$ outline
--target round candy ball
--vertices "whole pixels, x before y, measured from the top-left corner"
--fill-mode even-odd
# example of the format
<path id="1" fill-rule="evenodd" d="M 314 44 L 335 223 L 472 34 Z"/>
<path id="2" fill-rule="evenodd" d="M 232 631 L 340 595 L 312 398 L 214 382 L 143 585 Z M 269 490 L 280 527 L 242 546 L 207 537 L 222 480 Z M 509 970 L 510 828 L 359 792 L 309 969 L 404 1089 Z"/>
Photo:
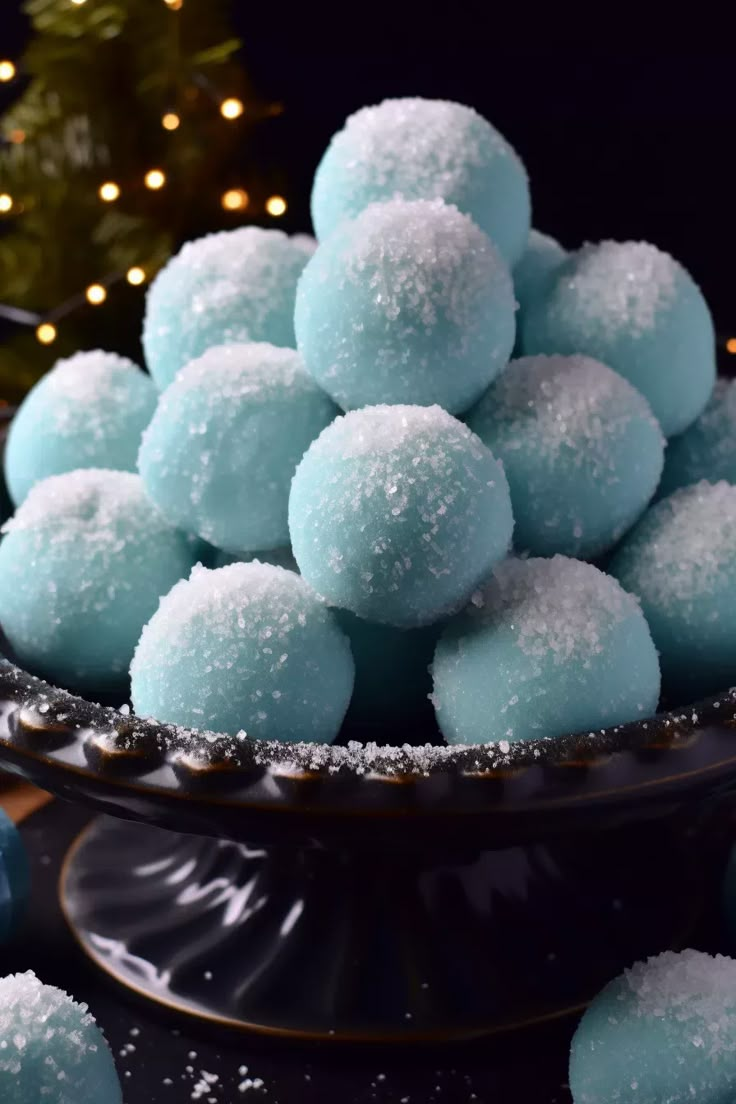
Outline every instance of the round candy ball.
<path id="1" fill-rule="evenodd" d="M 260 343 L 216 346 L 183 368 L 161 396 L 156 412 L 142 439 L 138 465 L 147 494 L 170 523 L 195 533 L 220 549 L 232 552 L 282 547 L 289 543 L 287 510 L 290 484 L 298 463 L 311 442 L 338 414 L 337 408 L 307 374 L 297 351 Z"/>
<path id="2" fill-rule="evenodd" d="M 128 669 L 141 628 L 154 612 L 160 599 L 192 567 L 198 548 L 190 538 L 169 527 L 145 495 L 140 478 L 131 473 L 89 469 L 52 477 L 36 485 L 11 520 L 3 527 L 6 534 L 0 546 L 0 623 L 19 663 L 66 687 L 93 692 L 124 687 Z"/>
<path id="3" fill-rule="evenodd" d="M 535 229 L 531 229 L 525 252 L 513 269 L 512 274 L 515 294 L 519 305 L 519 314 L 517 318 L 517 330 L 524 314 L 532 303 L 544 295 L 552 283 L 555 273 L 569 255 L 567 250 L 554 238 Z"/>
<path id="4" fill-rule="evenodd" d="M 347 719 L 359 725 L 381 725 L 384 730 L 405 725 L 408 719 L 415 719 L 429 709 L 429 697 L 432 690 L 430 668 L 438 631 L 435 626 L 412 630 L 405 630 L 366 621 L 345 610 L 338 610 L 336 614 L 338 622 L 349 639 L 355 665 L 355 683 Z M 407 737 L 404 729 L 402 741 Z"/>
<path id="5" fill-rule="evenodd" d="M 649 243 L 605 241 L 595 245 L 585 245 L 558 269 L 548 294 L 531 304 L 522 321 L 521 343 L 525 353 L 584 353 L 601 360 L 630 381 L 647 399 L 667 438 L 682 431 L 700 415 L 710 396 L 715 380 L 715 348 L 713 323 L 702 293 L 685 269 L 670 256 Z"/>
<path id="6" fill-rule="evenodd" d="M 148 291 L 143 333 L 143 343 L 147 365 L 158 387 L 162 389 L 172 381 L 178 370 L 213 346 L 241 342 L 262 341 L 288 347 L 295 347 L 293 316 L 297 280 L 310 254 L 302 242 L 295 242 L 282 232 L 250 226 L 212 234 L 185 244 L 157 275 Z"/>
<path id="7" fill-rule="evenodd" d="M 736 380 L 719 379 L 710 400 L 703 413 L 683 434 L 670 440 L 667 446 L 664 470 L 658 493 L 662 497 L 681 487 L 687 486 L 704 479 L 714 483 L 721 479 L 736 484 Z"/>
<path id="8" fill-rule="evenodd" d="M 608 566 L 625 588 L 638 596 L 660 654 L 664 682 L 682 702 L 726 688 L 736 681 L 736 487 L 722 481 L 713 485 L 704 481 L 677 491 L 651 508 L 627 537 Z"/>
<path id="9" fill-rule="evenodd" d="M 16 827 L 4 812 L 0 808 L 0 946 L 13 931 L 24 912 L 29 892 L 30 878 L 28 859 L 23 843 Z"/>
<path id="10" fill-rule="evenodd" d="M 247 563 L 257 561 L 281 567 L 298 573 L 298 567 L 290 547 L 284 547 L 264 551 L 264 550 L 249 552 L 230 553 L 217 549 L 211 566 L 217 568 L 227 566 L 233 563 L 242 562 Z"/>
<path id="11" fill-rule="evenodd" d="M 180 582 L 164 599 L 142 633 L 131 668 L 131 695 L 135 713 L 186 727 L 268 740 L 330 743 L 337 735 L 350 700 L 355 673 L 349 643 L 334 617 L 299 575 L 270 564 L 236 563 L 213 571 L 197 566 L 188 580 Z"/>
<path id="12" fill-rule="evenodd" d="M 447 625 L 437 645 L 433 666 L 435 710 L 440 727 L 449 744 L 509 743 L 529 739 L 545 739 L 624 723 L 654 714 L 658 703 L 660 679 L 657 652 L 637 601 L 608 576 L 590 564 L 560 556 L 549 559 L 509 559 L 497 568 L 492 579 L 474 594 L 468 607 Z"/>
<path id="13" fill-rule="evenodd" d="M 603 989 L 584 1014 L 573 1039 L 570 1056 L 569 1083 L 574 1104 L 705 1104 L 729 1104 L 736 1096 L 736 961 L 720 955 L 712 957 L 697 950 L 669 951 L 634 966 Z"/>
<path id="14" fill-rule="evenodd" d="M 343 220 L 352 218 L 371 203 L 401 196 L 407 199 L 442 199 L 467 214 L 492 239 L 509 265 L 516 263 L 526 247 L 530 224 L 530 200 L 528 180 L 523 163 L 506 139 L 473 109 L 453 102 L 415 98 L 387 100 L 376 106 L 365 107 L 348 118 L 343 129 L 334 135 L 316 171 L 312 194 L 312 218 L 318 239 L 322 242 Z"/>
<path id="15" fill-rule="evenodd" d="M 4 1104 L 97 1104 L 122 1104 L 122 1092 L 110 1049 L 86 1005 L 77 1003 L 60 989 L 41 983 L 31 971 L 0 978 L 0 1098 Z"/>
<path id="16" fill-rule="evenodd" d="M 538 356 L 513 360 L 467 417 L 467 423 L 503 464 L 510 488 L 515 522 L 514 547 L 543 557 L 559 553 L 591 560 L 610 548 L 641 514 L 655 492 L 662 471 L 664 439 L 645 399 L 632 385 L 603 364 L 586 356 Z"/>
<path id="17" fill-rule="evenodd" d="M 470 407 L 509 358 L 515 335 L 513 288 L 508 270 L 488 238 L 463 214 L 439 200 L 396 200 L 368 207 L 354 220 L 344 224 L 320 246 L 303 271 L 297 291 L 295 322 L 298 346 L 310 375 L 345 409 L 380 403 L 439 404 L 454 414 Z"/>
<path id="18" fill-rule="evenodd" d="M 335 420 L 310 447 L 295 473 L 289 503 L 289 524 L 293 551 L 303 577 L 332 604 L 348 609 L 367 620 L 408 628 L 429 624 L 460 607 L 509 548 L 513 524 L 508 487 L 501 464 L 469 429 L 439 407 L 379 406 L 357 410 Z"/>
<path id="19" fill-rule="evenodd" d="M 80 353 L 58 362 L 27 394 L 12 421 L 5 450 L 5 477 L 13 502 L 19 506 L 33 485 L 47 477 L 82 468 L 106 468 L 134 472 L 141 435 L 156 409 L 157 392 L 152 380 L 131 361 L 114 353 L 95 350 Z"/>

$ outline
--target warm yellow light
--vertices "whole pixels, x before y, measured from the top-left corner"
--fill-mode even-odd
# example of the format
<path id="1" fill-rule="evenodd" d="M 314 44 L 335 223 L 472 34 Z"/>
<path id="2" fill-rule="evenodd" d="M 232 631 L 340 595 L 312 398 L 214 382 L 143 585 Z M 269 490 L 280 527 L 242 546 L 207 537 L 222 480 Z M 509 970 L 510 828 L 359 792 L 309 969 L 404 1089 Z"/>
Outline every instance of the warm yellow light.
<path id="1" fill-rule="evenodd" d="M 163 128 L 169 131 L 175 131 L 179 126 L 181 121 L 179 115 L 173 112 L 167 112 L 163 116 L 161 121 Z"/>
<path id="2" fill-rule="evenodd" d="M 249 197 L 246 191 L 240 188 L 227 190 L 221 197 L 221 204 L 224 209 L 230 211 L 242 210 L 246 208 L 249 202 Z"/>
<path id="3" fill-rule="evenodd" d="M 24 142 L 26 137 L 24 129 L 16 128 L 10 131 L 9 136 L 10 141 L 15 144 L 20 144 Z"/>
<path id="4" fill-rule="evenodd" d="M 267 213 L 274 217 L 279 217 L 284 214 L 287 208 L 287 204 L 284 198 L 278 195 L 275 195 L 268 198 L 265 205 Z"/>
<path id="5" fill-rule="evenodd" d="M 7 193 L 0 193 L 0 213 L 6 213 L 10 212 L 13 206 L 13 198 Z"/>
<path id="6" fill-rule="evenodd" d="M 732 354 L 736 354 L 736 338 L 729 338 L 726 343 L 726 349 L 728 353 Z"/>
<path id="7" fill-rule="evenodd" d="M 232 120 L 236 119 L 242 115 L 244 110 L 244 105 L 240 99 L 234 97 L 230 97 L 221 102 L 220 111 L 223 117 L 228 120 Z"/>
<path id="8" fill-rule="evenodd" d="M 146 275 L 144 269 L 139 266 L 133 266 L 127 271 L 126 276 L 128 283 L 134 286 L 140 285 L 145 281 Z"/>
<path id="9" fill-rule="evenodd" d="M 157 190 L 163 187 L 166 181 L 166 177 L 163 171 L 159 169 L 152 169 L 146 173 L 144 180 L 146 187 L 152 190 Z"/>
<path id="10" fill-rule="evenodd" d="M 102 284 L 91 284 L 86 290 L 86 297 L 89 303 L 93 305 L 98 305 L 104 302 L 107 297 L 107 290 Z"/>
<path id="11" fill-rule="evenodd" d="M 76 6 L 82 6 L 85 2 L 86 4 L 86 0 L 71 0 L 71 3 Z"/>
<path id="12" fill-rule="evenodd" d="M 98 190 L 98 194 L 101 200 L 105 202 L 113 202 L 120 196 L 120 188 L 115 182 L 109 181 L 102 184 Z"/>
<path id="13" fill-rule="evenodd" d="M 36 335 L 37 339 L 41 344 L 48 345 L 52 343 L 57 338 L 57 331 L 55 326 L 50 323 L 41 323 L 36 330 Z"/>
<path id="14" fill-rule="evenodd" d="M 0 60 L 0 81 L 7 82 L 12 81 L 16 74 L 16 66 L 11 60 Z"/>
<path id="15" fill-rule="evenodd" d="M 183 4 L 183 0 L 163 0 L 169 8 L 173 10 L 180 10 Z"/>

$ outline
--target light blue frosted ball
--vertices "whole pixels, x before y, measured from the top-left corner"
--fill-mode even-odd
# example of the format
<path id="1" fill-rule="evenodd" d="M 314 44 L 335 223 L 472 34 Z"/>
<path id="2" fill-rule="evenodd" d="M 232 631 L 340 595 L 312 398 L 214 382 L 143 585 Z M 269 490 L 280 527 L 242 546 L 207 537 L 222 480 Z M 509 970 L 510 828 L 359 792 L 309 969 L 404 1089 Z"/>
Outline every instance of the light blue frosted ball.
<path id="1" fill-rule="evenodd" d="M 139 476 L 129 473 L 87 469 L 48 478 L 34 487 L 14 516 L 4 526 L 5 537 L 0 545 L 0 623 L 19 663 L 59 685 L 90 692 L 124 688 L 129 664 L 142 628 L 157 607 L 159 598 L 190 570 L 198 551 L 196 543 L 168 525 L 146 497 Z"/>
<path id="2" fill-rule="evenodd" d="M 312 217 L 318 240 L 323 241 L 343 220 L 352 218 L 370 204 L 400 196 L 406 199 L 442 199 L 467 214 L 492 239 L 510 266 L 520 259 L 527 244 L 531 214 L 528 178 L 521 159 L 502 135 L 471 108 L 453 102 L 415 98 L 386 100 L 378 105 L 363 108 L 348 118 L 343 129 L 334 135 L 318 167 L 312 191 Z"/>
<path id="3" fill-rule="evenodd" d="M 556 239 L 533 228 L 530 232 L 526 248 L 521 258 L 514 267 L 512 273 L 514 290 L 518 304 L 516 345 L 519 350 L 522 319 L 532 303 L 545 294 L 552 283 L 557 270 L 570 254 Z"/>
<path id="4" fill-rule="evenodd" d="M 266 740 L 329 742 L 337 735 L 350 700 L 355 673 L 350 646 L 335 618 L 299 575 L 270 564 L 236 563 L 213 571 L 197 566 L 188 580 L 181 582 L 166 596 L 142 633 L 131 668 L 131 697 L 136 714 L 187 727 Z"/>
<path id="5" fill-rule="evenodd" d="M 287 510 L 290 485 L 296 466 L 310 444 L 338 413 L 337 408 L 307 374 L 297 351 L 262 343 L 216 346 L 183 368 L 161 396 L 156 412 L 142 439 L 138 465 L 147 494 L 171 524 L 195 533 L 221 550 L 236 552 L 289 545 Z"/>
<path id="6" fill-rule="evenodd" d="M 453 413 L 463 412 L 479 397 L 510 356 L 515 332 L 513 288 L 508 270 L 488 238 L 464 214 L 438 200 L 395 200 L 370 206 L 324 241 L 306 266 L 298 285 L 295 318 L 298 346 L 310 375 L 345 409 L 380 403 L 438 404 Z"/>
<path id="7" fill-rule="evenodd" d="M 501 743 L 501 747 L 520 740 L 553 738 L 615 725 L 647 717 L 657 710 L 660 682 L 657 654 L 648 627 L 635 599 L 612 578 L 588 563 L 555 555 L 552 559 L 509 559 L 499 565 L 490 581 L 474 594 L 468 607 L 448 624 L 437 645 L 433 667 L 435 710 L 440 727 L 449 744 Z"/>
<path id="8" fill-rule="evenodd" d="M 131 361 L 114 353 L 95 350 L 81 353 L 60 361 L 35 385 L 22 402 L 11 424 L 4 457 L 6 483 L 14 503 L 19 505 L 34 484 L 47 477 L 82 468 L 106 468 L 134 472 L 141 435 L 153 414 L 156 404 L 157 392 L 152 380 Z"/>
<path id="9" fill-rule="evenodd" d="M 534 356 L 512 361 L 465 420 L 503 464 L 510 489 L 515 522 L 515 549 L 546 557 L 558 553 L 591 560 L 610 548 L 639 517 L 654 494 L 662 471 L 664 440 L 645 398 L 620 375 L 589 356 Z"/>
<path id="10" fill-rule="evenodd" d="M 6 814 L 0 808 L 0 946 L 15 929 L 25 910 L 29 891 L 30 875 L 27 855 L 18 830 Z"/>
<path id="11" fill-rule="evenodd" d="M 736 1097 L 736 961 L 720 955 L 712 957 L 697 950 L 669 951 L 634 966 L 604 988 L 584 1014 L 573 1039 L 570 1056 L 569 1083 L 574 1104 L 693 1104 L 731 1104 Z"/>
<path id="12" fill-rule="evenodd" d="M 736 484 L 736 380 L 719 379 L 709 402 L 702 414 L 684 433 L 668 442 L 662 479 L 658 492 L 661 498 L 677 489 L 707 479 L 710 483 L 722 480 Z"/>
<path id="13" fill-rule="evenodd" d="M 355 665 L 355 683 L 347 720 L 364 725 L 381 725 L 389 728 L 415 718 L 429 707 L 428 699 L 432 689 L 430 667 L 439 630 L 435 625 L 410 631 L 366 621 L 345 610 L 337 610 L 337 621 L 349 639 Z"/>
<path id="14" fill-rule="evenodd" d="M 630 381 L 646 397 L 667 438 L 684 431 L 702 412 L 712 392 L 716 374 L 714 330 L 710 312 L 700 290 L 685 269 L 670 256 L 649 243 L 605 241 L 595 245 L 585 245 L 558 269 L 549 292 L 532 304 L 522 320 L 521 341 L 524 353 L 585 353 L 602 361 Z"/>
<path id="15" fill-rule="evenodd" d="M 432 623 L 461 605 L 509 548 L 513 524 L 508 487 L 501 465 L 469 429 L 439 407 L 378 406 L 365 408 L 336 419 L 310 447 L 294 475 L 289 504 L 291 545 L 302 575 L 332 605 L 345 608 L 366 619 L 407 629 Z"/>
<path id="16" fill-rule="evenodd" d="M 249 226 L 208 235 L 185 244 L 157 275 L 148 291 L 143 333 L 143 344 L 147 365 L 158 387 L 163 390 L 173 380 L 178 370 L 213 346 L 244 342 L 268 342 L 278 346 L 295 347 L 293 316 L 297 280 L 311 253 L 302 240 L 295 242 L 282 232 Z"/>
<path id="17" fill-rule="evenodd" d="M 704 481 L 681 489 L 651 507 L 620 546 L 608 567 L 625 588 L 638 596 L 660 654 L 663 678 L 680 700 L 688 700 L 724 689 L 736 682 L 736 487 L 722 481 L 713 485 Z"/>
<path id="18" fill-rule="evenodd" d="M 7 1104 L 122 1104 L 122 1091 L 109 1047 L 85 1004 L 79 1004 L 61 990 L 41 983 L 32 972 L 0 978 L 0 1036 L 3 1046 L 0 1050 L 0 1101 Z"/>

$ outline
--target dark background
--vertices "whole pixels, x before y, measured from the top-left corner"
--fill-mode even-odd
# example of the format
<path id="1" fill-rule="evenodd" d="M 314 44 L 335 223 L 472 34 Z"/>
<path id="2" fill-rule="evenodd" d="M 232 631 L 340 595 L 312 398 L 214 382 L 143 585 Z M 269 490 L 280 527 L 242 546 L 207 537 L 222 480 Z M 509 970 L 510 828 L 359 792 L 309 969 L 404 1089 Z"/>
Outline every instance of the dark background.
<path id="1" fill-rule="evenodd" d="M 310 180 L 325 144 L 350 111 L 388 96 L 417 95 L 454 99 L 474 106 L 504 133 L 525 160 L 531 178 L 535 225 L 570 246 L 604 237 L 651 240 L 681 260 L 702 286 L 722 333 L 736 325 L 730 270 L 736 251 L 733 156 L 736 139 L 736 64 L 731 35 L 713 24 L 699 25 L 697 9 L 688 13 L 688 41 L 666 43 L 658 33 L 644 44 L 641 12 L 631 23 L 619 15 L 624 34 L 613 39 L 602 7 L 599 27 L 583 33 L 573 12 L 559 9 L 559 23 L 542 27 L 533 6 L 520 10 L 458 5 L 388 8 L 344 5 L 338 16 L 318 5 L 232 0 L 233 20 L 244 43 L 243 59 L 258 95 L 284 103 L 285 114 L 254 133 L 255 158 L 276 168 L 276 182 L 290 202 L 284 229 L 308 229 Z M 17 58 L 26 26 L 15 0 L 0 0 L 0 53 Z"/>

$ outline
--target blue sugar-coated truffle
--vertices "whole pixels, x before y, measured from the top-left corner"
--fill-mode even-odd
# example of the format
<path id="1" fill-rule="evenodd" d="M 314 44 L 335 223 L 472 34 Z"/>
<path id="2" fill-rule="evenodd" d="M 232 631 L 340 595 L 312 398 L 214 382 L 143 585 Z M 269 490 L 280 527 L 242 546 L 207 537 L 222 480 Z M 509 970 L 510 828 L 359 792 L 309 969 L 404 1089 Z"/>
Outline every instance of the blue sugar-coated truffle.
<path id="1" fill-rule="evenodd" d="M 378 406 L 365 408 L 336 419 L 310 447 L 295 473 L 289 503 L 290 542 L 302 575 L 330 604 L 348 609 L 367 620 L 408 628 L 429 624 L 460 607 L 508 550 L 513 524 L 508 487 L 502 467 L 474 433 L 439 407 Z"/>
<path id="2" fill-rule="evenodd" d="M 529 235 L 527 246 L 521 258 L 514 267 L 512 274 L 515 294 L 519 305 L 519 314 L 517 318 L 517 331 L 524 314 L 531 304 L 544 295 L 553 282 L 554 275 L 569 254 L 556 239 L 533 228 Z"/>
<path id="3" fill-rule="evenodd" d="M 16 827 L 4 812 L 0 808 L 0 945 L 11 934 L 24 912 L 28 897 L 30 880 L 28 859 L 23 843 Z"/>
<path id="4" fill-rule="evenodd" d="M 136 714 L 191 728 L 268 740 L 330 742 L 337 735 L 351 697 L 355 672 L 349 643 L 334 617 L 299 575 L 271 564 L 237 563 L 213 571 L 197 566 L 188 580 L 180 582 L 167 596 L 144 629 L 131 667 L 131 697 Z"/>
<path id="5" fill-rule="evenodd" d="M 157 275 L 148 292 L 143 333 L 143 343 L 147 366 L 160 390 L 173 380 L 178 370 L 213 346 L 243 342 L 265 342 L 287 347 L 295 347 L 293 319 L 296 283 L 310 253 L 303 241 L 295 242 L 282 232 L 249 226 L 217 233 L 186 243 Z"/>
<path id="6" fill-rule="evenodd" d="M 432 690 L 430 668 L 438 633 L 436 626 L 409 630 L 368 622 L 345 610 L 338 610 L 336 614 L 338 622 L 349 639 L 355 665 L 355 683 L 347 719 L 360 724 L 393 726 L 415 716 L 428 706 L 428 698 Z"/>
<path id="7" fill-rule="evenodd" d="M 307 447 L 339 412 L 307 373 L 297 351 L 262 343 L 215 346 L 181 370 L 172 384 L 162 393 L 156 412 L 143 437 L 139 458 L 139 469 L 147 494 L 170 523 L 197 534 L 215 546 L 230 552 L 283 547 L 289 543 L 287 510 L 291 479 Z"/>
<path id="8" fill-rule="evenodd" d="M 736 1097 L 736 961 L 721 955 L 713 957 L 694 949 L 678 952 L 668 951 L 634 966 L 604 988 L 587 1009 L 573 1038 L 570 1057 L 569 1084 L 574 1104 L 682 1104 L 730 1104 Z"/>
<path id="9" fill-rule="evenodd" d="M 503 464 L 510 489 L 515 522 L 514 542 L 516 549 L 544 557 L 558 553 L 590 560 L 611 547 L 638 518 L 654 494 L 662 471 L 664 439 L 644 397 L 628 382 L 606 366 L 586 356 L 534 356 L 512 361 L 466 418 L 467 423 Z"/>
<path id="10" fill-rule="evenodd" d="M 687 486 L 705 479 L 712 483 L 721 480 L 736 484 L 736 380 L 719 379 L 710 400 L 703 413 L 683 434 L 670 440 L 667 445 L 664 470 L 658 493 L 662 497 L 681 487 Z"/>
<path id="11" fill-rule="evenodd" d="M 0 623 L 18 662 L 62 686 L 90 692 L 119 689 L 125 685 L 128 668 L 142 628 L 157 607 L 159 598 L 190 570 L 198 550 L 193 539 L 169 527 L 145 495 L 140 478 L 132 473 L 88 469 L 52 477 L 36 485 L 13 517 L 2 527 L 5 535 L 0 547 Z"/>
<path id="12" fill-rule="evenodd" d="M 716 373 L 714 331 L 710 312 L 700 290 L 685 269 L 670 256 L 649 243 L 605 241 L 595 245 L 587 245 L 571 256 L 557 271 L 549 292 L 531 304 L 521 322 L 521 342 L 524 353 L 583 353 L 596 357 L 630 381 L 647 399 L 667 438 L 684 431 L 702 412 L 712 392 Z"/>
<path id="13" fill-rule="evenodd" d="M 229 553 L 219 549 L 215 551 L 212 567 L 217 568 L 227 566 L 233 563 L 241 562 L 248 563 L 256 560 L 284 568 L 298 573 L 298 568 L 290 546 L 268 550 L 261 550 L 250 552 Z"/>
<path id="14" fill-rule="evenodd" d="M 510 356 L 515 334 L 515 303 L 509 271 L 488 238 L 463 214 L 439 200 L 394 200 L 368 207 L 322 242 L 302 274 L 297 291 L 295 321 L 298 346 L 311 376 L 345 409 L 380 403 L 437 404 L 457 414 L 476 401 Z"/>
<path id="15" fill-rule="evenodd" d="M 19 505 L 34 484 L 47 477 L 82 468 L 106 468 L 134 472 L 141 435 L 153 414 L 157 399 L 157 391 L 150 377 L 129 360 L 114 353 L 95 350 L 80 353 L 61 361 L 35 385 L 22 402 L 11 424 L 4 458 L 6 483 L 14 503 Z"/>
<path id="16" fill-rule="evenodd" d="M 518 261 L 526 248 L 530 225 L 530 201 L 528 179 L 523 163 L 506 139 L 473 109 L 453 102 L 404 97 L 363 108 L 348 118 L 343 129 L 334 135 L 316 171 L 312 195 L 312 217 L 318 240 L 323 241 L 343 220 L 352 218 L 370 204 L 400 196 L 406 199 L 442 199 L 470 216 L 494 242 L 510 266 Z"/>
<path id="17" fill-rule="evenodd" d="M 704 481 L 678 490 L 649 509 L 627 537 L 610 562 L 609 569 L 627 590 L 638 596 L 660 654 L 663 679 L 680 700 L 690 700 L 725 688 L 736 682 L 736 487 L 722 481 L 712 485 Z"/>
<path id="18" fill-rule="evenodd" d="M 496 741 L 504 748 L 514 741 L 557 737 L 636 720 L 656 712 L 660 681 L 657 655 L 649 630 L 636 601 L 613 579 L 588 563 L 557 556 L 550 559 L 509 559 L 500 564 L 490 581 L 473 595 L 469 606 L 447 625 L 437 645 L 433 667 L 435 710 L 440 727 L 449 744 L 474 744 Z"/>
<path id="19" fill-rule="evenodd" d="M 0 1101 L 7 1104 L 122 1104 L 122 1091 L 109 1047 L 86 1005 L 77 1003 L 60 989 L 42 984 L 32 972 L 0 977 Z"/>

